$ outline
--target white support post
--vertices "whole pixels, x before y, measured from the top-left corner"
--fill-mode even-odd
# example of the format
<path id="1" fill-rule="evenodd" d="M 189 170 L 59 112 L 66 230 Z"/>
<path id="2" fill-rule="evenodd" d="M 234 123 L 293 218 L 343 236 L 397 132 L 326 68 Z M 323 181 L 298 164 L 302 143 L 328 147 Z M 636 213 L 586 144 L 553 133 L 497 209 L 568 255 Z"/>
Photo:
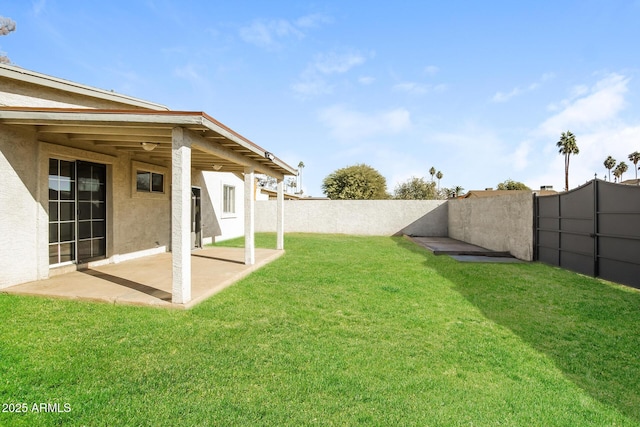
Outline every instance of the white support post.
<path id="1" fill-rule="evenodd" d="M 188 303 L 191 299 L 191 242 L 190 238 L 191 224 L 191 141 L 183 128 L 175 127 L 172 131 L 172 176 L 171 199 L 171 216 L 172 238 L 171 242 L 172 254 L 172 302 L 178 304 Z"/>
<path id="2" fill-rule="evenodd" d="M 254 235 L 255 230 L 254 211 L 255 203 L 254 199 L 255 175 L 253 167 L 245 167 L 244 174 L 244 211 L 245 252 L 245 265 L 251 265 L 255 264 L 255 239 Z"/>
<path id="3" fill-rule="evenodd" d="M 277 250 L 284 250 L 284 180 L 281 179 L 277 181 L 277 240 Z"/>

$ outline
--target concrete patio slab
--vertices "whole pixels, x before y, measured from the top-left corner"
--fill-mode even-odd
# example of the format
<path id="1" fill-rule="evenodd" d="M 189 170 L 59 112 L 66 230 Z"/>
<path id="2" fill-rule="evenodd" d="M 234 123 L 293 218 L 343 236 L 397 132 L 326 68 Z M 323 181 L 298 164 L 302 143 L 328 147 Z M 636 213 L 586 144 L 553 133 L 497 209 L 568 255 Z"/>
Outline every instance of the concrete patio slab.
<path id="1" fill-rule="evenodd" d="M 512 256 L 509 252 L 502 252 L 494 251 L 475 245 L 447 237 L 415 237 L 411 236 L 409 239 L 432 252 L 436 255 L 448 255 L 460 262 L 492 262 L 511 263 L 524 262 Z"/>
<path id="2" fill-rule="evenodd" d="M 192 272 L 192 300 L 186 304 L 175 304 L 171 303 L 172 279 L 172 257 L 170 252 L 123 262 L 116 264 L 111 264 L 54 276 L 48 279 L 20 284 L 0 290 L 4 294 L 31 295 L 96 301 L 120 304 L 140 305 L 184 309 L 190 308 L 241 279 L 261 267 L 284 255 L 284 250 L 256 249 L 256 263 L 250 266 L 244 264 L 244 248 L 209 247 L 191 252 Z"/>
<path id="3" fill-rule="evenodd" d="M 520 260 L 516 258 L 510 257 L 495 257 L 483 255 L 479 256 L 469 255 L 451 255 L 452 258 L 460 262 L 488 263 L 524 263 L 525 261 Z"/>

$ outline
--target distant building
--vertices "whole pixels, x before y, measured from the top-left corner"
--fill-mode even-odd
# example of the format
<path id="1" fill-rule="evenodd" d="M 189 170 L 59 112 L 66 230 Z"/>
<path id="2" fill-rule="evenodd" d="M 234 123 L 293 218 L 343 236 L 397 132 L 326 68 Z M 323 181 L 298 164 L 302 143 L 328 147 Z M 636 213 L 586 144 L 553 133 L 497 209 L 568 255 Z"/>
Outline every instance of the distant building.
<path id="1" fill-rule="evenodd" d="M 494 190 L 490 188 L 483 190 L 472 190 L 467 193 L 459 198 L 469 198 L 488 197 L 492 197 L 510 195 L 526 193 L 530 193 L 534 194 L 538 196 L 554 195 L 559 193 L 554 190 L 552 186 L 541 186 L 540 190 Z"/>

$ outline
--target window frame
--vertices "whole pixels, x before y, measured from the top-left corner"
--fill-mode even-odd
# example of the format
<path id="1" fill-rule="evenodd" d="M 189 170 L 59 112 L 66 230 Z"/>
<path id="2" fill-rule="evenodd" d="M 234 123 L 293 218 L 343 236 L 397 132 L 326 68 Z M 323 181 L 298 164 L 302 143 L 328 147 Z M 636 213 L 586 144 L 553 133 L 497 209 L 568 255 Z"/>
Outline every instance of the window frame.
<path id="1" fill-rule="evenodd" d="M 132 160 L 131 163 L 131 197 L 134 198 L 157 199 L 169 199 L 170 195 L 170 179 L 169 168 L 148 163 Z M 149 190 L 138 189 L 138 173 L 145 173 L 149 174 Z M 162 176 L 162 191 L 153 191 L 153 180 L 154 176 Z"/>
<path id="2" fill-rule="evenodd" d="M 237 194 L 235 185 L 223 183 L 222 186 L 222 195 L 221 199 L 222 207 L 222 217 L 237 217 Z"/>

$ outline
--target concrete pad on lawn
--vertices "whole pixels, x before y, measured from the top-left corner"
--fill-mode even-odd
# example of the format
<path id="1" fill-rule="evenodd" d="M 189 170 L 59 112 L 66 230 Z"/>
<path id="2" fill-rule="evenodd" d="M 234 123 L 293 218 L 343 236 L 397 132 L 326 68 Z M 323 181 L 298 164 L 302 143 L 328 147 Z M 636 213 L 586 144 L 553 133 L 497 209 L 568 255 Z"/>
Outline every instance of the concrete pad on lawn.
<path id="1" fill-rule="evenodd" d="M 461 262 L 497 262 L 508 263 L 523 262 L 514 257 L 508 252 L 504 252 L 494 251 L 475 245 L 447 237 L 426 237 L 406 236 L 411 240 L 417 244 L 431 251 L 436 255 L 448 255 Z"/>

